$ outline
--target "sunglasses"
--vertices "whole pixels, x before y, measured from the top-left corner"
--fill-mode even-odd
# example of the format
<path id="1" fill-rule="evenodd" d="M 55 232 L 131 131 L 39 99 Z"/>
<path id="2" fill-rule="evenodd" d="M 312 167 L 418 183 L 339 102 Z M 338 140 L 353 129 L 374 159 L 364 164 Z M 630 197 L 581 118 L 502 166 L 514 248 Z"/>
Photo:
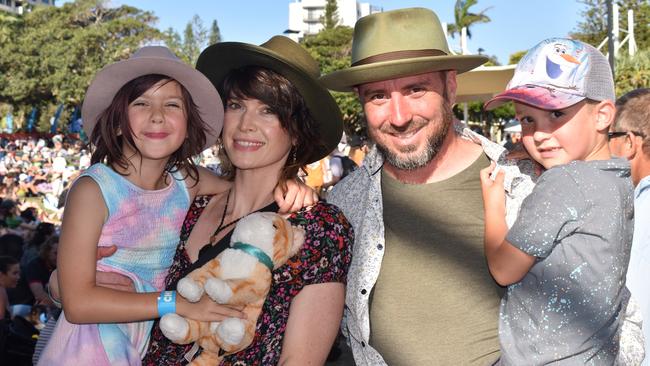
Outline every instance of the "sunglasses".
<path id="1" fill-rule="evenodd" d="M 611 131 L 613 132 L 608 132 L 608 139 L 610 140 L 614 138 L 625 136 L 629 133 L 631 133 L 636 136 L 641 136 L 639 137 L 645 138 L 645 134 L 641 132 L 637 131 Z"/>

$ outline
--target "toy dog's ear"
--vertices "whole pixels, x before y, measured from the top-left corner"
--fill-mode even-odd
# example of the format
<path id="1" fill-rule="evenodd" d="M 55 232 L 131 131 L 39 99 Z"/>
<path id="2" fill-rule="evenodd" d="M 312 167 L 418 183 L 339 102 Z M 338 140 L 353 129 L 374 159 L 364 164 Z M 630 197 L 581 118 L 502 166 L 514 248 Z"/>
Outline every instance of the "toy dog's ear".
<path id="1" fill-rule="evenodd" d="M 296 226 L 290 225 L 292 232 L 292 241 L 289 256 L 290 257 L 294 256 L 299 251 L 303 244 L 305 239 L 305 233 L 304 229 L 300 226 Z"/>

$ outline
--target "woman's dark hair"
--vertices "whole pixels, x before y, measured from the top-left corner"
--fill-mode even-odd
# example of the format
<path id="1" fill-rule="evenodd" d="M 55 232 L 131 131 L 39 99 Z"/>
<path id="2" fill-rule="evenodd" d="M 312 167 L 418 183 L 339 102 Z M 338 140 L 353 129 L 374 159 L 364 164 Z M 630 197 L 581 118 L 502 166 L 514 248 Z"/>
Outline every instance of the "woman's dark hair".
<path id="1" fill-rule="evenodd" d="M 295 178 L 299 170 L 303 169 L 314 152 L 321 149 L 325 144 L 318 132 L 318 127 L 310 112 L 304 99 L 292 82 L 280 74 L 269 69 L 257 66 L 246 66 L 241 68 L 230 71 L 222 83 L 220 93 L 225 107 L 228 99 L 233 97 L 243 99 L 256 99 L 267 105 L 277 116 L 282 126 L 288 133 L 292 141 L 296 141 L 291 150 L 290 155 L 280 175 L 280 182 Z M 230 178 L 234 178 L 234 169 L 222 150 L 220 156 L 226 175 Z M 294 153 L 296 158 L 295 163 L 293 159 Z"/>
<path id="2" fill-rule="evenodd" d="M 50 237 L 41 245 L 39 252 L 39 256 L 44 260 L 47 260 L 47 258 L 55 245 L 58 245 L 59 241 L 59 237 L 58 235 L 54 235 Z"/>
<path id="3" fill-rule="evenodd" d="M 42 244 L 55 232 L 55 228 L 54 224 L 50 223 L 43 222 L 38 224 L 36 228 L 33 236 L 29 243 L 29 246 L 38 247 Z"/>
<path id="4" fill-rule="evenodd" d="M 24 222 L 29 223 L 36 220 L 35 208 L 31 207 L 29 207 L 22 211 L 21 210 L 20 216 L 23 220 Z"/>
<path id="5" fill-rule="evenodd" d="M 19 261 L 15 258 L 10 256 L 6 256 L 2 255 L 4 256 L 0 256 L 0 272 L 7 274 L 8 271 L 10 267 L 14 265 L 19 263 Z"/>
<path id="6" fill-rule="evenodd" d="M 128 168 L 129 163 L 122 151 L 122 143 L 127 143 L 140 154 L 133 140 L 133 132 L 130 127 L 128 116 L 128 107 L 133 101 L 159 82 L 164 81 L 161 87 L 166 83 L 174 80 L 165 75 L 151 74 L 136 78 L 127 83 L 117 92 L 110 105 L 99 115 L 97 123 L 91 134 L 90 141 L 95 147 L 91 157 L 91 164 L 102 162 L 110 166 L 114 164 L 124 169 Z M 186 170 L 192 179 L 198 179 L 198 171 L 192 157 L 200 153 L 203 149 L 206 139 L 206 125 L 200 116 L 198 109 L 187 89 L 180 84 L 183 100 L 183 106 L 187 119 L 187 137 L 179 149 L 171 155 L 167 164 L 166 170 L 170 172 L 181 170 Z"/>
<path id="7" fill-rule="evenodd" d="M 6 234 L 1 236 L 0 237 L 0 256 L 9 256 L 14 258 L 18 260 L 22 257 L 23 251 L 24 240 L 21 236 L 14 234 Z"/>

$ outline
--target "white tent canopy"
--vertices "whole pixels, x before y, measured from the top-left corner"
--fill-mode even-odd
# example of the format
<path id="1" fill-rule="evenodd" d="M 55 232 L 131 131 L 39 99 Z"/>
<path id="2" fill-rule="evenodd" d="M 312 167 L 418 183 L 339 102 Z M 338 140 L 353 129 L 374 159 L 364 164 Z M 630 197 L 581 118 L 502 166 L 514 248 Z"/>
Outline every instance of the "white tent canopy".
<path id="1" fill-rule="evenodd" d="M 497 94 L 504 91 L 508 83 L 513 76 L 516 64 L 503 66 L 481 66 L 471 71 L 461 74 L 457 76 L 457 88 L 456 103 L 475 101 L 487 101 Z"/>

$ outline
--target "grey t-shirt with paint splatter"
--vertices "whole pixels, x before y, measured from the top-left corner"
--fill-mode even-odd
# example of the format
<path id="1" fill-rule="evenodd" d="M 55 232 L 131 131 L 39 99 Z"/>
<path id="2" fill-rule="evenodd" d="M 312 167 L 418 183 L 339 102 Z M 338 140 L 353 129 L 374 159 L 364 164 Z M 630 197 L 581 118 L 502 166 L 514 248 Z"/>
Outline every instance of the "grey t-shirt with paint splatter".
<path id="1" fill-rule="evenodd" d="M 539 179 L 533 191 L 524 201 L 517 219 L 507 236 L 508 242 L 538 259 L 521 281 L 510 286 L 501 303 L 499 331 L 502 351 L 502 363 L 506 365 L 525 365 L 553 363 L 559 365 L 612 365 L 618 352 L 617 330 L 629 296 L 625 287 L 625 275 L 628 263 L 633 230 L 633 190 L 628 162 L 621 159 L 599 161 L 576 161 L 549 169 Z"/>

